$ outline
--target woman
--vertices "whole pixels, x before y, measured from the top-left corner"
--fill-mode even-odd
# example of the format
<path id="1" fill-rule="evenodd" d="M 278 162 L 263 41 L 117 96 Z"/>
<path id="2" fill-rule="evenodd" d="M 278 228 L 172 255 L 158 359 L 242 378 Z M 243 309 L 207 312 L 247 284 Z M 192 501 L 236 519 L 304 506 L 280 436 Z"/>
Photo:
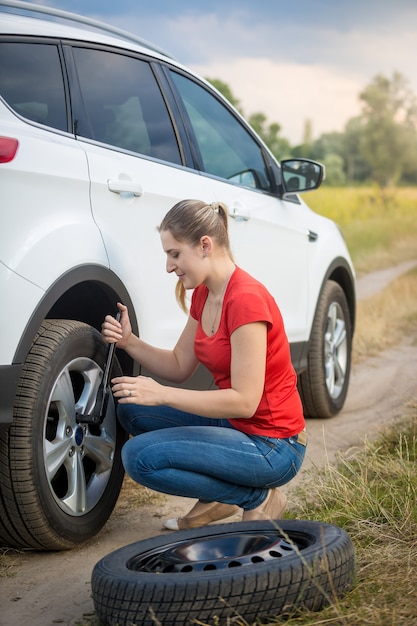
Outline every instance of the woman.
<path id="1" fill-rule="evenodd" d="M 265 287 L 235 264 L 230 250 L 226 207 L 221 203 L 208 204 L 195 200 L 185 200 L 176 204 L 167 214 L 158 229 L 165 254 L 167 272 L 177 274 L 177 299 L 185 311 L 185 290 L 194 290 L 187 322 L 174 350 L 165 350 L 151 346 L 132 334 L 127 308 L 118 303 L 121 314 L 120 323 L 110 316 L 105 317 L 101 333 L 106 342 L 114 342 L 154 375 L 175 383 L 182 383 L 192 375 L 199 363 L 205 365 L 214 377 L 217 388 L 205 391 L 185 389 L 163 385 L 148 377 L 118 377 L 112 380 L 112 390 L 119 403 L 118 414 L 122 425 L 133 437 L 123 446 L 122 457 L 126 471 L 135 481 L 156 491 L 198 499 L 196 505 L 182 518 L 165 520 L 164 527 L 171 530 L 198 527 L 233 515 L 239 507 L 243 509 L 242 521 L 279 518 L 285 509 L 286 498 L 278 488 L 292 479 L 302 464 L 306 447 L 303 413 L 281 314 L 274 300 Z"/>

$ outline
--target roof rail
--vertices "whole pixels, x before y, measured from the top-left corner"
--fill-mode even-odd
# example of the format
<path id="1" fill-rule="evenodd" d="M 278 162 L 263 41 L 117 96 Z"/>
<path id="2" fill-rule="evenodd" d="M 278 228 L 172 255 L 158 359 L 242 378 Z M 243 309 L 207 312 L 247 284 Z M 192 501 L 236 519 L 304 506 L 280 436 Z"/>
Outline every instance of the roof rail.
<path id="1" fill-rule="evenodd" d="M 66 11 L 43 5 L 39 5 L 29 2 L 21 0 L 0 0 L 0 7 L 3 6 L 16 9 L 20 9 L 26 12 L 44 14 L 65 20 L 82 24 L 119 37 L 124 40 L 141 45 L 164 56 L 169 57 L 171 56 L 164 50 L 146 40 L 126 31 L 97 20 Z"/>

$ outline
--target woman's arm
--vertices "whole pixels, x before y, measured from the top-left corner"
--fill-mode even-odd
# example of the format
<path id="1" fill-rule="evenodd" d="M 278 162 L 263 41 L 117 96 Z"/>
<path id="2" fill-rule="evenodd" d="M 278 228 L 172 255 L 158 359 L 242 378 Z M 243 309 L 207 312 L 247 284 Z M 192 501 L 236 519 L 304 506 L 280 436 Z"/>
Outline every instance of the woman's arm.
<path id="1" fill-rule="evenodd" d="M 231 389 L 202 391 L 181 389 L 161 385 L 152 379 L 142 376 L 137 378 L 121 377 L 113 380 L 113 393 L 121 403 L 135 403 L 151 406 L 162 405 L 168 405 L 174 408 L 212 418 L 248 418 L 252 417 L 258 406 L 262 396 L 265 378 L 267 341 L 267 323 L 257 322 L 244 325 L 235 330 L 231 336 L 231 348 L 232 352 L 231 367 Z"/>
<path id="2" fill-rule="evenodd" d="M 102 326 L 102 337 L 108 343 L 116 342 L 117 347 L 125 350 L 131 357 L 154 375 L 176 383 L 181 383 L 187 380 L 194 372 L 198 364 L 194 351 L 194 339 L 197 327 L 197 321 L 189 317 L 185 327 L 176 345 L 173 350 L 160 349 L 145 342 L 133 334 L 127 308 L 123 304 L 118 304 L 121 314 L 120 322 L 111 316 L 107 316 Z"/>

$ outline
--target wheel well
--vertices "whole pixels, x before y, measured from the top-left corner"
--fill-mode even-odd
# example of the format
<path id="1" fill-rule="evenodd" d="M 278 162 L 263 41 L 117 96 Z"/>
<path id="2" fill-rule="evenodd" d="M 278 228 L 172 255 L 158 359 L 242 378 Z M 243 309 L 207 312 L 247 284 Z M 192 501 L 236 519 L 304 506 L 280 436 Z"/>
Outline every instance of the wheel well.
<path id="1" fill-rule="evenodd" d="M 134 333 L 138 334 L 138 325 L 134 308 L 127 289 L 116 275 L 104 268 L 98 266 L 77 268 L 70 273 L 64 276 L 51 287 L 32 316 L 17 350 L 14 360 L 15 364 L 24 362 L 37 331 L 44 319 L 66 319 L 77 320 L 90 325 L 100 331 L 105 315 L 110 314 L 115 314 L 117 310 L 117 302 L 122 302 L 128 306 L 130 319 Z M 125 374 L 132 374 L 136 371 L 132 359 L 123 351 L 117 351 L 117 357 Z"/>
<path id="2" fill-rule="evenodd" d="M 352 335 L 353 335 L 355 327 L 356 309 L 356 300 L 355 279 L 350 267 L 344 258 L 339 258 L 334 260 L 332 264 L 329 268 L 323 280 L 320 290 L 320 295 L 328 280 L 332 280 L 341 286 L 345 294 L 350 314 Z M 308 356 L 310 347 L 311 335 L 309 341 L 290 345 L 293 364 L 297 374 L 301 374 L 308 367 Z M 320 296 L 316 303 L 316 308 L 320 300 Z M 316 311 L 314 311 L 313 324 Z"/>
<path id="3" fill-rule="evenodd" d="M 86 281 L 75 285 L 63 294 L 53 305 L 45 317 L 49 319 L 58 318 L 72 319 L 84 322 L 99 330 L 103 321 L 103 312 L 115 314 L 117 310 L 116 304 L 118 297 L 114 290 L 107 285 L 93 281 Z"/>
<path id="4" fill-rule="evenodd" d="M 114 290 L 106 284 L 96 281 L 85 281 L 75 285 L 63 294 L 52 307 L 46 316 L 47 319 L 71 319 L 81 321 L 101 331 L 101 326 L 104 319 L 105 315 L 110 314 L 115 315 L 117 311 L 117 302 L 123 300 Z M 133 361 L 125 352 L 121 350 L 117 352 L 117 357 L 125 374 L 133 373 Z"/>
<path id="5" fill-rule="evenodd" d="M 339 265 L 331 271 L 326 280 L 332 280 L 339 284 L 345 293 L 350 314 L 352 329 L 352 336 L 355 328 L 356 308 L 356 296 L 354 279 L 350 271 L 345 267 Z"/>

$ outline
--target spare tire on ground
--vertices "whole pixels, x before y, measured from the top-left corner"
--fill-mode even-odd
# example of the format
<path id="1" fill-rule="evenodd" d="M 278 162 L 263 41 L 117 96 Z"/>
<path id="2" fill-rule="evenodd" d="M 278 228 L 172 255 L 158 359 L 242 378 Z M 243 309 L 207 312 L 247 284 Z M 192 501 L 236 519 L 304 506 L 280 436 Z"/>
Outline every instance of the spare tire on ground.
<path id="1" fill-rule="evenodd" d="M 187 626 L 196 620 L 205 623 L 227 624 L 230 617 L 239 615 L 248 622 L 289 613 L 296 608 L 319 610 L 352 588 L 354 579 L 354 552 L 351 540 L 347 533 L 339 527 L 321 522 L 290 520 L 227 523 L 157 536 L 125 546 L 103 557 L 94 567 L 92 575 L 92 594 L 97 615 L 106 626 L 156 626 Z"/>

